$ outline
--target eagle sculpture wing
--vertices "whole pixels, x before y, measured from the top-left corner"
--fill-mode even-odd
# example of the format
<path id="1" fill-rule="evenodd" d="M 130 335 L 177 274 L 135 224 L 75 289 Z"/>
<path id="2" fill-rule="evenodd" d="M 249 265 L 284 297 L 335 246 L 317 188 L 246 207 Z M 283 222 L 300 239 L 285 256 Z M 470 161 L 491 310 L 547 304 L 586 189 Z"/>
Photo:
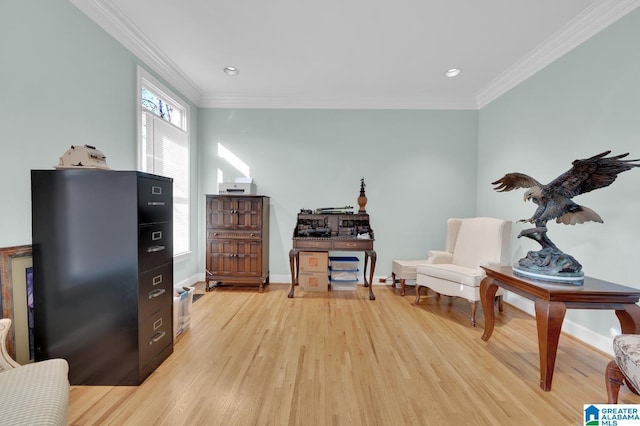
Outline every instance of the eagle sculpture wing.
<path id="1" fill-rule="evenodd" d="M 605 152 L 586 159 L 581 159 L 573 161 L 573 167 L 548 184 L 550 190 L 569 198 L 601 188 L 611 185 L 616 179 L 618 174 L 631 169 L 640 165 L 632 163 L 640 160 L 621 160 L 630 154 L 627 153 L 609 157 L 605 157 L 612 151 L 605 151 Z"/>
<path id="2" fill-rule="evenodd" d="M 525 174 L 519 173 L 508 173 L 502 178 L 492 183 L 492 185 L 499 185 L 493 189 L 499 192 L 511 191 L 515 189 L 526 188 L 530 188 L 534 186 L 543 187 L 538 181 L 531 177 Z"/>
<path id="3" fill-rule="evenodd" d="M 530 188 L 525 194 L 525 200 L 531 200 L 539 206 L 533 216 L 529 219 L 524 219 L 521 221 L 534 223 L 540 228 L 549 220 L 556 218 L 556 222 L 573 225 L 588 221 L 603 222 L 600 216 L 591 209 L 574 203 L 571 198 L 584 193 L 608 186 L 614 182 L 618 174 L 639 166 L 636 162 L 640 160 L 622 160 L 628 153 L 610 157 L 605 157 L 612 151 L 606 151 L 602 153 L 586 159 L 580 159 L 573 161 L 572 168 L 546 185 L 541 184 L 529 176 L 519 173 L 510 173 L 491 184 L 496 186 L 494 190 L 501 192 L 522 188 Z"/>

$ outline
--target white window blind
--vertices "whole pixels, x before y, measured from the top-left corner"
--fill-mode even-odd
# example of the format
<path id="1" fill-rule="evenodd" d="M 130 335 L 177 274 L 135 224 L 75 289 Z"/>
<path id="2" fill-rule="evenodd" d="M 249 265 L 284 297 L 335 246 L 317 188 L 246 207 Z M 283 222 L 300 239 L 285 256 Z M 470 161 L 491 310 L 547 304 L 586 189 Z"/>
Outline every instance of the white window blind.
<path id="1" fill-rule="evenodd" d="M 185 104 L 172 95 L 156 81 L 149 81 L 149 77 L 142 76 L 138 93 L 139 98 L 140 124 L 139 162 L 142 171 L 173 178 L 173 197 L 174 257 L 190 252 L 190 199 L 189 195 L 190 157 L 189 135 L 185 128 L 180 128 L 158 113 L 148 101 L 142 97 L 143 89 L 147 95 L 150 91 L 160 103 L 165 105 L 169 103 L 179 110 L 183 123 L 188 122 L 188 109 Z"/>

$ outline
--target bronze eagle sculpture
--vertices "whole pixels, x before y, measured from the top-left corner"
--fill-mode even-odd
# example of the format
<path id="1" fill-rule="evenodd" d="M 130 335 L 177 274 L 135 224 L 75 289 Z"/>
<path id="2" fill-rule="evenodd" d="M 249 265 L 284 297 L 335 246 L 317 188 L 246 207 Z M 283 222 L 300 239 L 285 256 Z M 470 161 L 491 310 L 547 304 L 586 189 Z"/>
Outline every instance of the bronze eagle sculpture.
<path id="1" fill-rule="evenodd" d="M 525 236 L 535 240 L 542 245 L 543 250 L 536 252 L 529 252 L 526 258 L 520 260 L 519 265 L 525 269 L 556 275 L 563 272 L 580 273 L 581 265 L 570 256 L 563 253 L 548 239 L 546 223 L 554 219 L 559 223 L 570 225 L 580 224 L 588 221 L 603 222 L 602 218 L 593 210 L 572 201 L 574 197 L 612 184 L 620 173 L 639 166 L 638 160 L 627 160 L 628 153 L 607 157 L 612 151 L 606 151 L 592 157 L 573 161 L 570 169 L 547 184 L 542 184 L 535 179 L 523 173 L 509 173 L 492 183 L 495 191 L 502 192 L 525 188 L 524 201 L 531 201 L 536 204 L 537 208 L 532 217 L 517 221 L 532 223 L 536 227 L 522 231 L 518 237 Z"/>

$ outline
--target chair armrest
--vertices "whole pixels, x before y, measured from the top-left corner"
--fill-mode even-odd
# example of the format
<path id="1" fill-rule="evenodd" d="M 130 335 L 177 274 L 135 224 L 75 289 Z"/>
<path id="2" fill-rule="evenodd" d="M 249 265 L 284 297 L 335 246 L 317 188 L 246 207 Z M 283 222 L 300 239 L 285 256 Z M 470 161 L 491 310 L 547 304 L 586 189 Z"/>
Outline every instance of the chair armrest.
<path id="1" fill-rule="evenodd" d="M 451 252 L 443 251 L 432 250 L 427 252 L 427 263 L 432 264 L 441 264 L 452 263 L 453 255 Z"/>
<path id="2" fill-rule="evenodd" d="M 0 321 L 0 372 L 3 371 L 13 369 L 21 366 L 9 355 L 6 345 L 6 341 L 8 337 L 11 325 L 11 320 L 7 318 L 2 318 Z"/>

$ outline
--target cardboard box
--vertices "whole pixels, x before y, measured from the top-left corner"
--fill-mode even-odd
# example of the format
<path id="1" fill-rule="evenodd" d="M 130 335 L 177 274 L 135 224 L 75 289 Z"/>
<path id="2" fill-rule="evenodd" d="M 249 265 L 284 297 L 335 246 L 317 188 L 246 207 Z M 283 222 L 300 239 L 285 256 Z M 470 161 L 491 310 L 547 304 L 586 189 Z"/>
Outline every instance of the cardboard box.
<path id="1" fill-rule="evenodd" d="M 328 291 L 328 279 L 327 272 L 326 271 L 322 272 L 300 272 L 298 276 L 298 284 L 301 291 L 309 291 L 324 292 Z"/>
<path id="2" fill-rule="evenodd" d="M 326 276 L 328 268 L 328 252 L 315 252 L 301 251 L 299 254 L 299 272 L 323 272 Z"/>

